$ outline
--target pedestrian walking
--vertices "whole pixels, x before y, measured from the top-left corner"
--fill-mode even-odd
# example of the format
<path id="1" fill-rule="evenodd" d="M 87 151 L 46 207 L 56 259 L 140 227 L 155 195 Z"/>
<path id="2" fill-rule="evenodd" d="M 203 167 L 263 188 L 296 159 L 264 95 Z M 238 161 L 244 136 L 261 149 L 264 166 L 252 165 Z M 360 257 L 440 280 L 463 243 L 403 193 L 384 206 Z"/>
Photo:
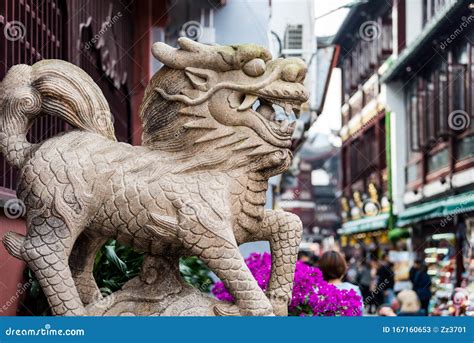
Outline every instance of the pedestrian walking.
<path id="1" fill-rule="evenodd" d="M 420 301 L 421 305 L 421 309 L 424 311 L 425 315 L 428 315 L 428 309 L 430 300 L 432 295 L 431 290 L 431 279 L 427 272 L 427 267 L 422 259 L 417 259 L 414 264 L 409 273 L 410 280 L 412 284 L 413 291 L 415 291 Z"/>
<path id="2" fill-rule="evenodd" d="M 379 306 L 384 303 L 392 303 L 394 296 L 394 288 L 395 282 L 394 277 L 393 266 L 388 257 L 388 254 L 384 254 L 378 267 L 376 276 L 377 276 L 375 296 L 377 305 Z"/>
<path id="3" fill-rule="evenodd" d="M 370 310 L 371 304 L 372 305 L 370 288 L 372 279 L 371 276 L 370 266 L 368 261 L 364 260 L 360 264 L 358 268 L 356 280 L 357 283 L 360 288 L 365 306 Z"/>

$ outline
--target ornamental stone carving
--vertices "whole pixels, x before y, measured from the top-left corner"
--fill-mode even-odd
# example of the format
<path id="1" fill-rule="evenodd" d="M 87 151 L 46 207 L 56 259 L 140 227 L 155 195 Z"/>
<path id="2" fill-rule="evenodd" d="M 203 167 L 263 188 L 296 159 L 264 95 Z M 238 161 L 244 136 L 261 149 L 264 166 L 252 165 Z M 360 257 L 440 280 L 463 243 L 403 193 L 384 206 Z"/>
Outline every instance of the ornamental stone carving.
<path id="1" fill-rule="evenodd" d="M 0 87 L 0 150 L 9 163 L 20 170 L 17 196 L 26 206 L 27 236 L 9 232 L 2 239 L 10 254 L 26 262 L 37 277 L 55 315 L 286 315 L 288 302 L 291 298 L 294 269 L 302 228 L 299 218 L 291 213 L 264 209 L 268 178 L 286 170 L 292 160 L 291 139 L 295 124 L 287 118 L 298 114 L 301 103 L 307 101 L 308 95 L 303 85 L 307 67 L 299 58 L 273 59 L 267 49 L 254 45 L 208 46 L 181 37 L 178 50 L 160 42 L 153 45 L 152 54 L 165 65 L 149 81 L 140 111 L 143 127 L 142 147 L 116 142 L 110 110 L 101 90 L 83 70 L 67 62 L 59 60 L 44 60 L 32 65 L 16 65 L 9 70 Z M 105 298 L 101 297 L 92 273 L 94 259 L 98 250 L 110 238 L 147 254 L 140 275 L 126 283 L 122 289 Z M 234 304 L 222 303 L 185 284 L 179 276 L 178 263 L 180 256 L 199 256 L 225 284 L 236 300 Z M 248 269 L 238 249 L 239 244 L 260 240 L 270 241 L 272 260 L 271 278 L 266 292 L 262 291 Z M 28 142 L 26 134 L 34 119 L 46 113 L 61 118 L 75 128 L 38 144 Z"/>

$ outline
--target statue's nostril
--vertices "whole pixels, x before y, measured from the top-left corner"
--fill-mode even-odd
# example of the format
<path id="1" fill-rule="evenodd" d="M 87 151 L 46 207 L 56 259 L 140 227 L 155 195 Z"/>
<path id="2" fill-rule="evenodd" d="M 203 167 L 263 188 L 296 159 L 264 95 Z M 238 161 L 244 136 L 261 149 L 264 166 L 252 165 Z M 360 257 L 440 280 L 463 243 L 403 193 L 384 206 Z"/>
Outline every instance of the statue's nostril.
<path id="1" fill-rule="evenodd" d="M 305 78 L 307 70 L 305 69 L 307 68 L 300 68 L 298 74 L 296 82 L 303 82 Z"/>
<path id="2" fill-rule="evenodd" d="M 285 66 L 282 72 L 282 78 L 284 81 L 291 82 L 296 82 L 298 77 L 299 71 L 299 66 L 295 64 L 288 64 L 290 65 Z"/>

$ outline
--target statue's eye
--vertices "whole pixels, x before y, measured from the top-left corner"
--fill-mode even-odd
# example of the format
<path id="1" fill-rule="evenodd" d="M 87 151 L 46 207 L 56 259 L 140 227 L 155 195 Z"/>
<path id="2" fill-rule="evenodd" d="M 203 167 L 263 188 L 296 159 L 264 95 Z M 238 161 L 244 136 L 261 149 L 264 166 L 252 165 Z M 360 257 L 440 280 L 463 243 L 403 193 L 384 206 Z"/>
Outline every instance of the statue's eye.
<path id="1" fill-rule="evenodd" d="M 265 61 L 259 58 L 255 58 L 246 63 L 243 67 L 243 69 L 244 73 L 250 76 L 255 77 L 260 76 L 265 72 L 266 66 Z"/>

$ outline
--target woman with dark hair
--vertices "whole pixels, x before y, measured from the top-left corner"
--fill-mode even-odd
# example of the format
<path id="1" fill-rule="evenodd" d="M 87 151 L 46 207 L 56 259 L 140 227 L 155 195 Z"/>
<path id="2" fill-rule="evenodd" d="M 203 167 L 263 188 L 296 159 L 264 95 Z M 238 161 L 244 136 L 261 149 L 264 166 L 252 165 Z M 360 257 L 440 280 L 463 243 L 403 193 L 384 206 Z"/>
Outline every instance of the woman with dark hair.
<path id="1" fill-rule="evenodd" d="M 346 262 L 344 258 L 339 252 L 333 251 L 328 251 L 323 254 L 319 260 L 319 268 L 323 275 L 324 280 L 330 284 L 332 284 L 339 289 L 350 290 L 354 290 L 361 298 L 362 303 L 362 296 L 359 287 L 351 283 L 342 281 L 347 271 L 347 266 Z M 363 310 L 363 303 L 361 306 L 361 313 Z"/>

